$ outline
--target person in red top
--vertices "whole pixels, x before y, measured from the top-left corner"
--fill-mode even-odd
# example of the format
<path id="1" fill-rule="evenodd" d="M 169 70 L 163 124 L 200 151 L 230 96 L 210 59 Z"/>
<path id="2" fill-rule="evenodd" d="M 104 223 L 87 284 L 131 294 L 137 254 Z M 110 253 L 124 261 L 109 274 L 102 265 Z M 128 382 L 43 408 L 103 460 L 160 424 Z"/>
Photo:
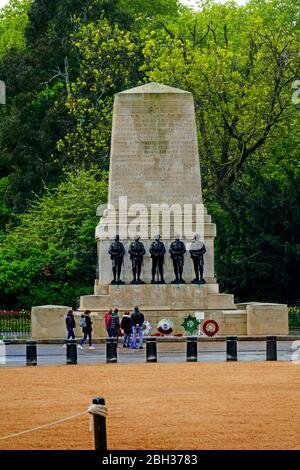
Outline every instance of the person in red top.
<path id="1" fill-rule="evenodd" d="M 111 309 L 105 313 L 105 325 L 107 333 L 109 337 L 112 337 L 112 333 L 111 322 L 112 309 Z"/>

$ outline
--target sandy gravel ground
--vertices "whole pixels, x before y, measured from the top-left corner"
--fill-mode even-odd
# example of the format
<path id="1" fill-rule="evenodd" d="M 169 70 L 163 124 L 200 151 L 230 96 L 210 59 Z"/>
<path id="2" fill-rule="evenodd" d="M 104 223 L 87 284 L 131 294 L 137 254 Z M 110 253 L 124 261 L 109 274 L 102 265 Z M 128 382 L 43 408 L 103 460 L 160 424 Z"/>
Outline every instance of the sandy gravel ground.
<path id="1" fill-rule="evenodd" d="M 76 366 L 58 366 L 0 370 L 0 436 L 19 432 L 85 411 L 93 398 L 99 395 L 105 397 L 109 411 L 107 422 L 108 442 L 109 449 L 168 449 L 173 450 L 194 449 L 300 449 L 300 366 L 285 362 L 269 363 L 253 363 L 238 363 L 124 364 Z M 11 439 L 0 441 L 0 449 L 93 449 L 93 434 L 89 432 L 89 416 L 87 414 L 68 422 Z"/>

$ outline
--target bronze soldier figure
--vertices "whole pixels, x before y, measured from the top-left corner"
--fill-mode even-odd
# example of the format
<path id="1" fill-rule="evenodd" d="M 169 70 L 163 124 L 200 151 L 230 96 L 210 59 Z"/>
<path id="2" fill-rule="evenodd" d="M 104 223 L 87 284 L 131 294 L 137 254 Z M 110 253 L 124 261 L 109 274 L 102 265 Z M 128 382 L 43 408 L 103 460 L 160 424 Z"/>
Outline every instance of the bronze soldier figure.
<path id="1" fill-rule="evenodd" d="M 164 277 L 163 278 L 164 270 L 163 272 L 164 256 L 166 252 L 166 251 L 164 243 L 160 241 L 160 235 L 156 235 L 155 237 L 155 241 L 153 241 L 151 245 L 149 250 L 151 255 L 152 261 L 152 278 L 151 283 L 154 284 L 165 284 Z M 157 271 L 159 272 L 160 280 L 155 280 L 155 276 Z"/>
<path id="2" fill-rule="evenodd" d="M 205 279 L 203 278 L 204 264 L 204 259 L 203 255 L 205 254 L 206 250 L 205 244 L 199 239 L 199 235 L 195 235 L 194 240 L 191 245 L 190 250 L 189 250 L 193 261 L 196 278 L 191 282 L 194 284 L 202 284 L 206 283 Z"/>
<path id="3" fill-rule="evenodd" d="M 185 282 L 182 277 L 183 272 L 184 260 L 184 255 L 186 251 L 186 249 L 184 243 L 180 240 L 179 235 L 176 235 L 176 240 L 171 243 L 169 251 L 173 262 L 174 271 L 175 275 L 175 280 L 171 282 L 174 284 L 174 283 L 178 284 L 182 283 L 184 284 Z"/>
<path id="4" fill-rule="evenodd" d="M 145 282 L 140 279 L 141 273 L 141 269 L 144 253 L 145 255 L 145 249 L 143 244 L 139 241 L 141 237 L 137 236 L 135 236 L 135 241 L 131 243 L 128 252 L 130 254 L 130 258 L 132 262 L 132 265 L 133 279 L 130 284 L 145 284 L 143 283 Z"/>
<path id="5" fill-rule="evenodd" d="M 109 253 L 111 257 L 112 263 L 112 267 L 113 275 L 114 279 L 111 282 L 111 284 L 125 284 L 123 283 L 125 282 L 120 279 L 123 260 L 125 252 L 125 249 L 123 243 L 119 241 L 119 235 L 116 235 L 115 241 L 112 243 L 109 249 Z"/>

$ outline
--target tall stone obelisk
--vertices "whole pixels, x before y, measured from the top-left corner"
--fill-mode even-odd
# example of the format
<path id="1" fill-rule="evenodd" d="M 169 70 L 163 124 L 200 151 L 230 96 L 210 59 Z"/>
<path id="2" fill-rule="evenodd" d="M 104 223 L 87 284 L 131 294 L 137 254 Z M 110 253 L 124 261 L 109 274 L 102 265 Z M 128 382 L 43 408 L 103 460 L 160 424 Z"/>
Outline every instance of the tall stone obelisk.
<path id="1" fill-rule="evenodd" d="M 117 208 L 119 195 L 128 195 L 128 205 L 139 203 L 145 204 L 148 208 L 153 203 L 181 204 L 202 203 L 202 197 L 199 158 L 195 120 L 194 103 L 192 93 L 155 83 L 151 83 L 116 94 L 114 105 L 111 148 L 109 202 Z"/>

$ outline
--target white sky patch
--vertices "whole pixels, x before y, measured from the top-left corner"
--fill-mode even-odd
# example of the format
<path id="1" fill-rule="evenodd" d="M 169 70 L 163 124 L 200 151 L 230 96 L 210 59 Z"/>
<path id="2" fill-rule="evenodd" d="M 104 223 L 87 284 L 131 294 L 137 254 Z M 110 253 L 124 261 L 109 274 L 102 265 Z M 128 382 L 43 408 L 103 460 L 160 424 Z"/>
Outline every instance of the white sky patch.
<path id="1" fill-rule="evenodd" d="M 0 0 L 0 8 L 1 8 L 6 5 L 9 1 L 10 0 Z"/>

